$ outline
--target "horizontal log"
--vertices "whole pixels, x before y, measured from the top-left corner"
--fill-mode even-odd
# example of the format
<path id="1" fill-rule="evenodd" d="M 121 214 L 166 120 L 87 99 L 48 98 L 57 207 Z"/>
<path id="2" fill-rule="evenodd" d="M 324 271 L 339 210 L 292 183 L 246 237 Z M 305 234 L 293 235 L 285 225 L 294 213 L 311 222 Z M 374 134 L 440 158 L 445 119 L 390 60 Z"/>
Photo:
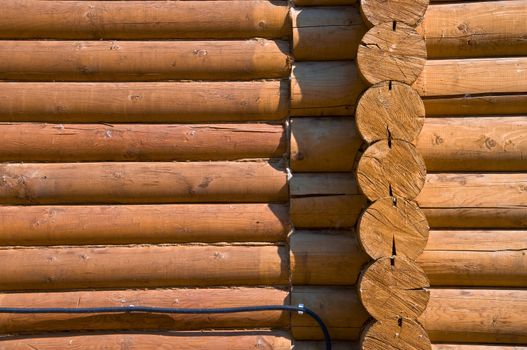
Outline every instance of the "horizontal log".
<path id="1" fill-rule="evenodd" d="M 525 207 L 527 200 L 527 173 L 435 173 L 427 175 L 425 186 L 416 199 L 421 208 L 492 208 Z"/>
<path id="2" fill-rule="evenodd" d="M 242 120 L 278 120 L 287 117 L 289 103 L 288 82 L 276 80 L 268 81 L 234 82 L 175 82 L 99 83 L 60 83 L 0 82 L 0 121 L 81 122 L 122 122 L 204 122 Z"/>
<path id="3" fill-rule="evenodd" d="M 295 6 L 326 6 L 345 5 L 351 5 L 356 3 L 358 1 L 354 0 L 294 0 L 293 2 Z"/>
<path id="4" fill-rule="evenodd" d="M 35 248 L 0 249 L 0 265 L 4 267 L 0 272 L 0 290 L 36 290 L 94 288 L 133 288 L 187 286 L 273 285 L 286 285 L 288 281 L 288 272 L 289 266 L 287 249 L 282 246 L 272 246 L 258 245 L 256 246 L 149 246 L 101 247 Z"/>
<path id="5" fill-rule="evenodd" d="M 511 230 L 501 231 L 482 230 L 476 231 L 445 231 L 437 230 L 430 232 L 428 244 L 424 253 L 419 257 L 417 261 L 427 274 L 432 286 L 468 286 L 517 287 L 527 287 L 527 231 L 515 231 Z"/>
<path id="6" fill-rule="evenodd" d="M 2 339 L 1 345 L 2 349 L 7 350 L 38 349 L 45 350 L 64 349 L 69 348 L 119 350 L 124 348 L 128 350 L 144 350 L 166 348 L 171 348 L 201 350 L 213 349 L 224 350 L 244 350 L 252 348 L 257 348 L 263 350 L 291 350 L 291 340 L 287 332 L 271 331 L 218 331 L 216 332 L 154 332 L 148 333 L 144 332 L 136 333 L 130 332 L 108 333 L 89 333 L 85 334 L 57 333 L 41 335 L 21 336 L 9 336 Z"/>
<path id="7" fill-rule="evenodd" d="M 262 305 L 287 305 L 289 301 L 289 293 L 285 290 L 270 288 L 210 288 L 208 289 L 180 289 L 85 291 L 18 293 L 8 293 L 0 294 L 0 301 L 4 307 L 119 307 L 128 305 L 162 307 L 199 308 L 214 308 Z M 196 315 L 140 313 L 94 314 L 0 314 L 0 330 L 5 333 L 43 332 L 62 331 L 106 330 L 131 329 L 197 330 L 216 328 L 245 328 L 268 327 L 283 328 L 289 326 L 289 314 L 284 312 L 267 311 L 254 313 Z"/>
<path id="8" fill-rule="evenodd" d="M 426 162 L 427 171 L 527 171 L 527 163 L 524 158 L 527 153 L 527 117 L 499 117 L 427 118 L 423 129 L 418 137 L 417 147 Z"/>
<path id="9" fill-rule="evenodd" d="M 291 66 L 289 43 L 282 41 L 275 41 L 260 39 L 242 41 L 56 41 L 0 41 L 0 80 L 34 81 L 142 81 L 175 80 L 245 80 L 267 78 L 284 78 L 289 76 Z"/>
<path id="10" fill-rule="evenodd" d="M 291 280 L 293 285 L 354 285 L 357 281 L 358 276 L 363 265 L 367 263 L 369 259 L 363 252 L 358 244 L 356 234 L 352 231 L 340 231 L 318 230 L 306 231 L 298 230 L 293 233 L 289 241 L 290 250 Z"/>
<path id="11" fill-rule="evenodd" d="M 325 343 L 321 341 L 298 341 L 294 340 L 292 350 L 326 350 Z M 332 341 L 332 350 L 359 350 L 360 348 L 358 342 L 336 341 Z"/>
<path id="12" fill-rule="evenodd" d="M 109 206 L 0 206 L 0 246 L 71 245 L 171 243 L 209 242 L 284 242 L 290 229 L 287 204 L 177 204 L 175 205 L 131 205 Z"/>
<path id="13" fill-rule="evenodd" d="M 527 311 L 527 290 L 521 289 L 506 290 L 502 289 L 431 289 L 431 297 L 430 302 L 425 312 L 420 319 L 433 342 L 444 342 L 453 343 L 457 342 L 484 343 L 525 344 L 527 340 L 527 319 L 525 315 Z"/>
<path id="14" fill-rule="evenodd" d="M 355 58 L 362 36 L 366 33 L 367 29 L 356 6 L 337 7 L 325 6 L 323 7 L 299 7 L 291 9 L 293 44 L 293 55 L 296 61 L 350 60 Z"/>
<path id="15" fill-rule="evenodd" d="M 252 37 L 273 38 L 285 36 L 290 33 L 290 25 L 288 15 L 288 7 L 285 1 L 272 2 L 264 1 L 216 1 L 212 2 L 194 1 L 145 1 L 138 3 L 123 1 L 71 1 L 53 2 L 26 0 L 10 0 L 5 2 L 0 18 L 0 37 L 11 39 L 25 38 L 68 39 L 171 39 L 179 38 L 190 39 L 204 38 L 209 39 L 254 38 Z"/>
<path id="16" fill-rule="evenodd" d="M 354 287 L 298 287 L 294 286 L 291 295 L 291 305 L 303 304 L 318 313 L 325 322 L 329 329 L 332 339 L 339 340 L 358 340 L 362 328 L 369 316 L 362 306 L 359 300 Z M 314 320 L 294 312 L 291 316 L 291 331 L 295 340 L 318 340 L 322 339 L 322 333 Z"/>
<path id="17" fill-rule="evenodd" d="M 435 344 L 432 346 L 432 350 L 526 350 L 527 346 L 504 345 L 504 344 L 499 345 L 481 344 Z"/>
<path id="18" fill-rule="evenodd" d="M 523 56 L 527 51 L 527 23 L 525 19 L 527 15 L 527 6 L 523 0 L 512 0 L 510 1 L 491 1 L 463 2 L 443 4 L 433 4 L 429 6 L 424 19 L 418 30 L 426 39 L 428 58 L 436 58 L 455 57 L 512 56 L 516 55 Z"/>
<path id="19" fill-rule="evenodd" d="M 293 67 L 291 78 L 291 103 L 290 116 L 346 116 L 354 113 L 356 102 L 359 96 L 366 87 L 359 75 L 355 64 L 350 61 L 334 61 L 330 62 L 297 62 Z"/>
<path id="20" fill-rule="evenodd" d="M 291 221 L 295 228 L 349 228 L 354 227 L 361 211 L 366 205 L 366 198 L 359 192 L 354 173 L 295 173 L 289 183 L 290 187 L 290 209 Z"/>
<path id="21" fill-rule="evenodd" d="M 33 123 L 0 123 L 0 161 L 47 162 L 122 161 L 149 161 L 232 160 L 252 158 L 280 158 L 286 153 L 286 138 L 283 126 L 268 124 L 195 124 L 191 125 L 130 124 L 55 124 Z"/>
<path id="22" fill-rule="evenodd" d="M 504 207 L 502 208 L 424 208 L 423 211 L 431 227 L 436 228 L 491 228 L 499 229 L 508 228 L 518 228 L 522 229 L 527 227 L 527 207 Z"/>
<path id="23" fill-rule="evenodd" d="M 496 58 L 460 59 L 428 60 L 423 71 L 413 86 L 419 92 L 421 96 L 441 96 L 471 94 L 504 93 L 523 93 L 527 92 L 527 57 L 521 57 L 517 58 Z"/>
<path id="24" fill-rule="evenodd" d="M 493 116 L 498 115 L 527 115 L 527 94 L 499 95 L 487 94 L 489 95 L 469 95 L 448 97 L 430 98 L 425 98 L 424 101 L 427 117 L 448 116 L 474 116 L 489 115 Z"/>
<path id="25" fill-rule="evenodd" d="M 286 174 L 279 163 L 257 162 L 184 162 L 177 163 L 31 163 L 23 164 L 17 163 L 0 165 L 0 204 L 7 204 L 116 203 L 163 203 L 186 202 L 254 202 L 284 201 L 288 199 Z"/>

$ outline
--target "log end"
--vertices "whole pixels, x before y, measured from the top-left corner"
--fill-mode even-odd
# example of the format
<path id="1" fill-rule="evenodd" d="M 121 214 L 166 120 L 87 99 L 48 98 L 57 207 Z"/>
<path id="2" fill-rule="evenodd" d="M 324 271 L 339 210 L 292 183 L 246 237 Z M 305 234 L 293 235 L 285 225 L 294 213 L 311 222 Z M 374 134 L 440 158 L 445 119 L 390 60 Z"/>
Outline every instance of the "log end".
<path id="1" fill-rule="evenodd" d="M 360 350 L 384 350 L 388 349 L 411 350 L 428 350 L 432 349 L 430 340 L 425 329 L 415 320 L 404 318 L 378 321 L 370 323 L 363 331 L 360 342 Z"/>
<path id="2" fill-rule="evenodd" d="M 423 19 L 429 4 L 429 0 L 414 0 L 410 1 L 406 0 L 361 0 L 361 14 L 366 24 L 370 27 L 387 22 L 401 22 L 413 27 L 417 26 Z"/>

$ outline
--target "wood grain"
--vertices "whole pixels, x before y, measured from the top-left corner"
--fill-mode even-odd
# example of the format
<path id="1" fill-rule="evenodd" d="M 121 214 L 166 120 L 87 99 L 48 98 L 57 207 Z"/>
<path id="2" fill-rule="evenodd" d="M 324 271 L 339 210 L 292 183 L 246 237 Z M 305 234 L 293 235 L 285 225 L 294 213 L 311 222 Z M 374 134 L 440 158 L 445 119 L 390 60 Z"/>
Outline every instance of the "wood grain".
<path id="1" fill-rule="evenodd" d="M 466 94 L 461 96 L 425 98 L 424 101 L 427 117 L 448 116 L 481 116 L 486 115 L 490 116 L 503 115 L 527 115 L 527 94 L 508 94 L 503 95 L 495 94 L 474 95 Z"/>
<path id="2" fill-rule="evenodd" d="M 469 228 L 508 229 L 517 228 L 521 229 L 527 227 L 527 207 L 505 206 L 501 207 L 489 207 L 487 208 L 481 207 L 437 208 L 422 208 L 431 227 L 436 228 L 459 228 L 464 229 Z"/>
<path id="3" fill-rule="evenodd" d="M 430 340 L 424 328 L 419 323 L 412 319 L 404 318 L 400 318 L 396 320 L 391 319 L 371 322 L 363 331 L 361 336 L 360 345 L 362 350 L 383 350 L 387 349 L 414 350 L 431 350 L 432 348 Z"/>
<path id="4" fill-rule="evenodd" d="M 429 4 L 429 0 L 414 0 L 410 1 L 406 0 L 361 0 L 361 5 L 360 7 L 362 15 L 366 23 L 371 27 L 387 22 L 399 22 L 414 27 L 422 20 Z"/>

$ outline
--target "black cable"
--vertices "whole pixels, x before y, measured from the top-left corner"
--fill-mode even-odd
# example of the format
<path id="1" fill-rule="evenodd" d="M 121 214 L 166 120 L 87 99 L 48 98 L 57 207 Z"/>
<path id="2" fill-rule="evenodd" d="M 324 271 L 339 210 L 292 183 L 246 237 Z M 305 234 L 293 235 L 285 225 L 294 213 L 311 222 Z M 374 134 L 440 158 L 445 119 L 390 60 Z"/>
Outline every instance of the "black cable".
<path id="1" fill-rule="evenodd" d="M 54 313 L 73 314 L 96 313 L 128 313 L 132 312 L 149 313 L 182 314 L 218 314 L 267 311 L 283 311 L 305 313 L 315 320 L 323 332 L 326 350 L 332 350 L 331 338 L 327 327 L 319 315 L 312 310 L 302 305 L 295 306 L 283 305 L 266 305 L 262 306 L 254 306 L 221 308 L 168 308 L 140 306 L 106 307 L 82 308 L 18 308 L 0 307 L 0 313 L 23 314 L 43 314 Z"/>

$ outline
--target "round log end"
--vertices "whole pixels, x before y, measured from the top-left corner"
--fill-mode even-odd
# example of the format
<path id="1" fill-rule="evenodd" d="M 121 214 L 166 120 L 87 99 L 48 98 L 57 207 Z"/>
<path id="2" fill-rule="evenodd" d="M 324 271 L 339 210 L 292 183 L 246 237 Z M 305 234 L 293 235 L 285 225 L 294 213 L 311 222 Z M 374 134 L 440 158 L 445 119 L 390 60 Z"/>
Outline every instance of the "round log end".
<path id="1" fill-rule="evenodd" d="M 360 345 L 360 350 L 384 350 L 388 349 L 409 350 L 431 350 L 431 342 L 426 331 L 417 321 L 406 318 L 399 318 L 372 322 L 364 329 L 361 336 Z"/>
<path id="2" fill-rule="evenodd" d="M 425 109 L 423 101 L 417 92 L 409 85 L 395 81 L 386 81 L 377 84 L 371 87 L 363 94 L 358 103 L 356 111 L 356 120 L 357 128 L 364 140 L 371 143 L 388 138 L 403 140 L 409 142 L 413 142 L 419 134 L 424 124 L 425 116 Z"/>
<path id="3" fill-rule="evenodd" d="M 411 84 L 416 81 L 425 66 L 427 54 L 425 42 L 424 38 L 419 35 L 415 29 L 405 24 L 396 22 L 387 22 L 376 26 L 369 30 L 364 36 L 358 49 L 357 58 L 357 63 L 359 71 L 364 80 L 370 84 L 375 84 L 384 81 L 396 80 L 407 84 Z"/>
<path id="4" fill-rule="evenodd" d="M 407 199 L 414 199 L 420 192 L 424 185 L 426 177 L 426 167 L 423 159 L 412 144 L 404 141 L 396 140 L 383 140 L 375 143 L 366 149 L 359 161 L 357 169 L 357 178 L 358 184 L 362 192 L 370 201 L 374 201 L 384 197 L 399 197 Z"/>
<path id="5" fill-rule="evenodd" d="M 429 287 L 429 282 L 425 273 L 416 263 L 402 257 L 395 256 L 391 258 L 382 258 L 374 262 L 365 269 L 361 275 L 358 286 L 359 290 L 359 295 L 363 305 L 370 315 L 377 320 L 396 319 L 403 317 L 417 319 L 425 310 L 429 300 L 429 291 L 425 288 Z"/>
<path id="6" fill-rule="evenodd" d="M 395 255 L 413 260 L 417 259 L 423 252 L 427 244 L 429 232 L 429 227 L 425 215 L 419 208 L 415 202 L 409 201 L 401 198 L 391 197 L 379 199 L 368 207 L 363 213 L 358 224 L 358 233 L 360 242 L 364 250 L 371 258 L 376 259 Z"/>
<path id="7" fill-rule="evenodd" d="M 375 0 L 361 0 L 361 4 L 360 8 L 363 19 L 370 27 L 386 22 L 401 22 L 413 27 L 417 26 L 424 17 L 426 11 L 429 4 L 429 0 Z"/>

